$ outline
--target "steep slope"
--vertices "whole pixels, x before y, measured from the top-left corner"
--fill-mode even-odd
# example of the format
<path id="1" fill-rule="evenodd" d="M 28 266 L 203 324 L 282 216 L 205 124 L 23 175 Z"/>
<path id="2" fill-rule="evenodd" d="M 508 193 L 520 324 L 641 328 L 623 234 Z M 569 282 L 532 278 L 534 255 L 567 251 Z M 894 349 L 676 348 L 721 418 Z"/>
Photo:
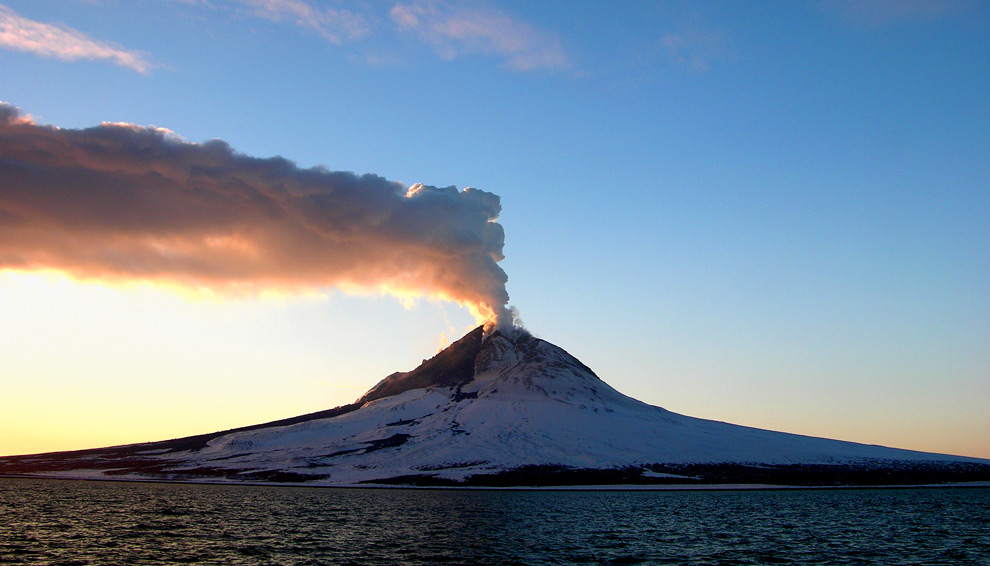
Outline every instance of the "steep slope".
<path id="1" fill-rule="evenodd" d="M 399 394 L 409 390 L 428 387 L 457 387 L 473 379 L 475 360 L 481 348 L 484 332 L 483 327 L 478 327 L 430 359 L 426 360 L 417 368 L 409 372 L 397 372 L 390 375 L 377 384 L 356 402 L 360 405 L 378 399 Z"/>
<path id="2" fill-rule="evenodd" d="M 305 481 L 317 485 L 380 483 L 507 485 L 587 483 L 705 483 L 718 482 L 812 484 L 926 483 L 936 481 L 990 480 L 990 463 L 982 460 L 902 450 L 774 432 L 679 415 L 620 394 L 569 353 L 523 331 L 485 335 L 480 327 L 410 372 L 395 373 L 385 378 L 354 404 L 322 414 L 189 439 L 82 453 L 0 459 L 0 473 L 40 473 L 75 476 L 235 481 Z"/>

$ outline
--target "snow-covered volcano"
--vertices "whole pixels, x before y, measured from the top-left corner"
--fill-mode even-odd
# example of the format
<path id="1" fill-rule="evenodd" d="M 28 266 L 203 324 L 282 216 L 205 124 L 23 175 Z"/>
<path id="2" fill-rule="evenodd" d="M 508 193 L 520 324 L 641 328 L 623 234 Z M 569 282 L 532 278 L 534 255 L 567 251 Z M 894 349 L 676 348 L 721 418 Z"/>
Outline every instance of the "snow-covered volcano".
<path id="1" fill-rule="evenodd" d="M 515 484 L 719 482 L 750 483 L 925 483 L 933 481 L 990 480 L 990 461 L 903 450 L 768 431 L 684 416 L 621 395 L 565 350 L 520 330 L 487 334 L 479 327 L 412 371 L 389 375 L 352 405 L 264 425 L 178 440 L 80 452 L 0 459 L 0 473 L 37 473 L 73 476 L 214 481 L 300 481 L 318 485 L 385 483 L 511 485 Z"/>

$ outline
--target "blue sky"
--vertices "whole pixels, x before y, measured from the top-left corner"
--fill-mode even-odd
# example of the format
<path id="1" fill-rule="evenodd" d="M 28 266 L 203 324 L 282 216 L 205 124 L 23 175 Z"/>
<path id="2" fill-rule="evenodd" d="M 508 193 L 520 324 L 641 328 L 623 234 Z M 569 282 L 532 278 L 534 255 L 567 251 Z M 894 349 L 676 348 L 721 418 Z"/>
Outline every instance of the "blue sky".
<path id="1" fill-rule="evenodd" d="M 677 412 L 766 428 L 916 449 L 990 457 L 990 144 L 990 10 L 984 2 L 875 1 L 741 2 L 334 2 L 314 0 L 0 1 L 0 98 L 42 124 L 81 129 L 107 121 L 166 127 L 191 143 L 221 138 L 239 152 L 257 157 L 283 156 L 305 167 L 372 173 L 403 183 L 478 188 L 501 196 L 509 300 L 532 332 L 569 350 L 622 392 Z M 471 315 L 454 304 L 346 294 L 328 287 L 301 296 L 208 298 L 148 287 L 73 282 L 58 276 L 0 272 L 0 308 L 12 313 L 0 327 L 1 374 L 13 384 L 0 421 L 0 454 L 167 438 L 258 422 L 348 403 L 390 372 L 409 368 L 474 325 Z M 33 424 L 49 414 L 71 415 L 94 426 L 73 439 Z"/>

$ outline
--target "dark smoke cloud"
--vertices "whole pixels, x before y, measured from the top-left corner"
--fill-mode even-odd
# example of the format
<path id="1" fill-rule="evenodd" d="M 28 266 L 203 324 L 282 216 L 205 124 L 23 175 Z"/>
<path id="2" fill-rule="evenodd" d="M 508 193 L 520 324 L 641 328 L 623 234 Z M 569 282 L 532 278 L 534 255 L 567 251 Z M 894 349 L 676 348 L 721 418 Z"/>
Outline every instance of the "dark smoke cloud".
<path id="1" fill-rule="evenodd" d="M 79 130 L 37 125 L 13 107 L 0 103 L 0 269 L 56 269 L 78 277 L 107 280 L 138 279 L 208 287 L 226 291 L 333 287 L 431 296 L 464 303 L 483 319 L 497 316 L 499 324 L 509 324 L 505 274 L 497 264 L 502 258 L 504 231 L 496 221 L 501 208 L 498 195 L 471 188 L 406 187 L 377 176 L 330 171 L 321 167 L 302 169 L 284 158 L 259 159 L 236 153 L 225 142 L 187 143 L 165 130 L 115 123 Z"/>

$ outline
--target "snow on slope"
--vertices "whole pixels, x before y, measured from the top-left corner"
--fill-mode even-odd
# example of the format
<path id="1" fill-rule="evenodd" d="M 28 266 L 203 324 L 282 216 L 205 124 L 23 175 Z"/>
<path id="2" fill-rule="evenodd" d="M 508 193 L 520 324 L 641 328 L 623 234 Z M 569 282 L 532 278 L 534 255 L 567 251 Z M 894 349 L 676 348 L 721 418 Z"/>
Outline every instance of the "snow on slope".
<path id="1" fill-rule="evenodd" d="M 811 464 L 862 464 L 872 462 L 987 462 L 982 460 L 902 450 L 762 430 L 684 416 L 632 399 L 613 389 L 566 351 L 521 331 L 483 336 L 479 328 L 412 372 L 390 375 L 361 399 L 361 408 L 332 418 L 317 419 L 288 426 L 269 427 L 217 436 L 201 450 L 155 456 L 172 463 L 172 470 L 208 469 L 212 470 L 288 472 L 314 478 L 313 484 L 337 485 L 423 474 L 445 479 L 460 480 L 476 474 L 492 474 L 524 466 L 559 466 L 602 469 L 655 464 L 706 463 L 740 463 L 764 465 Z"/>

